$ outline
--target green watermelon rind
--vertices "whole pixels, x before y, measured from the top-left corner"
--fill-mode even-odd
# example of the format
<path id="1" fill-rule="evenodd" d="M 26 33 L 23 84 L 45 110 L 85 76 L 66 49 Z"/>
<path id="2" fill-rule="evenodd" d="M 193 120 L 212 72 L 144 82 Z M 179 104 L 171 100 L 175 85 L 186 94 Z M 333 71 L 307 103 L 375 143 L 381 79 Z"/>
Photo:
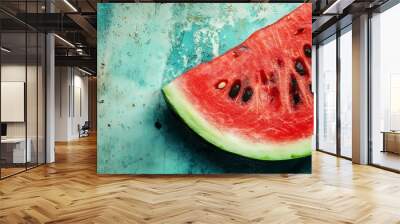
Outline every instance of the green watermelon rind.
<path id="1" fill-rule="evenodd" d="M 165 98 L 174 111 L 179 115 L 190 128 L 206 140 L 221 149 L 244 157 L 259 160 L 266 160 L 271 161 L 295 159 L 310 156 L 312 152 L 311 147 L 311 136 L 307 138 L 291 141 L 275 143 L 267 142 L 253 142 L 234 133 L 220 130 L 205 119 L 202 116 L 192 103 L 188 100 L 175 82 L 171 82 L 162 89 Z"/>

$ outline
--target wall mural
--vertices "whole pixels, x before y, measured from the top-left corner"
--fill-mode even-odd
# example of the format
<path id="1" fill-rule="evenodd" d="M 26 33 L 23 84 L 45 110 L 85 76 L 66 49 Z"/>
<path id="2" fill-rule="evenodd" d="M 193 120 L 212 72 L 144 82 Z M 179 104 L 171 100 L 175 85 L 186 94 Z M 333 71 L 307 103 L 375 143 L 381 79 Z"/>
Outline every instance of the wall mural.
<path id="1" fill-rule="evenodd" d="M 159 4 L 155 3 L 127 4 L 98 4 L 98 173 L 144 174 L 198 174 L 221 173 L 311 173 L 311 138 L 313 131 L 313 95 L 311 88 L 311 4 L 252 3 L 234 4 L 223 3 L 213 4 Z"/>

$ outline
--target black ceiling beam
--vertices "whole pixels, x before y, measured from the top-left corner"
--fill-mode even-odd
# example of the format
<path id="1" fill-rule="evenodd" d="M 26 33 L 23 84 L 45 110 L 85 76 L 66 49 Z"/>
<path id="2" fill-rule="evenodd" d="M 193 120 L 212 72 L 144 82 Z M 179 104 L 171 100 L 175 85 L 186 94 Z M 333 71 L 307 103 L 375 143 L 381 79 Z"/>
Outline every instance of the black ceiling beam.
<path id="1" fill-rule="evenodd" d="M 91 56 L 55 56 L 55 65 L 58 66 L 74 66 L 87 67 L 93 69 L 91 70 L 96 70 L 97 62 L 96 58 Z"/>
<path id="2" fill-rule="evenodd" d="M 317 35 L 321 32 L 329 27 L 337 21 L 339 17 L 337 16 L 320 16 L 314 23 L 313 21 L 312 27 L 312 31 L 313 35 Z"/>
<path id="3" fill-rule="evenodd" d="M 79 14 L 68 14 L 68 17 L 78 25 L 80 26 L 83 31 L 85 31 L 86 35 L 87 35 L 90 37 L 85 40 L 91 45 L 96 47 L 97 32 L 96 28 L 83 16 Z"/>
<path id="4" fill-rule="evenodd" d="M 86 0 L 86 2 L 93 10 L 94 11 L 96 12 L 97 11 L 96 6 L 95 6 L 88 0 Z"/>
<path id="5" fill-rule="evenodd" d="M 2 18 L 1 17 L 0 22 L 1 31 L 4 32 L 11 31 L 9 32 L 22 31 L 26 32 L 25 31 L 26 27 L 25 25 L 15 21 L 14 19 L 8 18 Z"/>
<path id="6" fill-rule="evenodd" d="M 4 19 L 9 20 L 7 19 L 12 19 L 17 27 L 21 26 L 21 24 L 24 28 L 24 31 L 27 28 L 34 30 L 35 30 L 35 28 L 31 26 L 29 25 L 31 24 L 26 23 L 25 20 L 22 20 L 16 16 L 12 13 L 3 8 L 0 7 L 0 21 Z M 2 28 L 2 32 L 4 30 L 3 26 Z M 20 25 L 17 25 L 18 24 Z"/>
<path id="7" fill-rule="evenodd" d="M 353 15 L 349 14 L 339 20 L 337 20 L 328 27 L 319 33 L 314 35 L 313 38 L 313 44 L 318 44 L 322 42 L 332 36 L 336 34 L 337 30 L 341 30 L 348 26 L 352 23 Z"/>
<path id="8" fill-rule="evenodd" d="M 68 55 L 72 56 L 68 53 L 74 52 L 76 54 L 77 54 L 76 49 L 76 48 L 58 47 L 56 46 L 55 50 L 56 52 L 56 56 L 66 56 Z M 79 56 L 89 56 L 95 58 L 97 57 L 97 49 L 95 48 L 85 47 L 81 47 L 82 51 L 83 51 L 84 55 L 77 55 Z"/>
<path id="9" fill-rule="evenodd" d="M 57 13 L 20 13 L 15 16 L 21 20 L 40 31 L 45 32 L 53 32 L 76 31 L 80 31 L 83 29 L 72 20 L 72 19 L 67 16 L 69 14 Z"/>

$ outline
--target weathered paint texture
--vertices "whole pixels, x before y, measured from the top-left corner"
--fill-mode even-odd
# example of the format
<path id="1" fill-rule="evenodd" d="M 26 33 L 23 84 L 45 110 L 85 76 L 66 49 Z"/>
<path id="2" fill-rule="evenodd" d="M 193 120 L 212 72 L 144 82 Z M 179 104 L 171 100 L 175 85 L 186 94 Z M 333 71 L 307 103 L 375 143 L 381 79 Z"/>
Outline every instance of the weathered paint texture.
<path id="1" fill-rule="evenodd" d="M 212 59 L 245 40 L 253 32 L 277 20 L 296 8 L 299 4 L 268 4 L 264 3 L 232 4 L 147 4 L 98 4 L 98 167 L 98 173 L 163 174 L 244 173 L 275 173 L 279 172 L 308 173 L 311 168 L 311 158 L 306 158 L 287 161 L 263 162 L 243 158 L 215 148 L 207 143 L 194 133 L 167 107 L 161 92 L 161 87 L 189 69 L 201 63 Z"/>

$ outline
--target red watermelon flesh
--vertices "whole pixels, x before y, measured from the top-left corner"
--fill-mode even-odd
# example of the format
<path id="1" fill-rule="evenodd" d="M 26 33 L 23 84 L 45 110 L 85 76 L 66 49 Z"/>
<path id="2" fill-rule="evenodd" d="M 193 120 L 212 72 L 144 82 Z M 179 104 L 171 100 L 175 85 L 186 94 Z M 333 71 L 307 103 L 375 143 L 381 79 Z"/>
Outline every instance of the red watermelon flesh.
<path id="1" fill-rule="evenodd" d="M 311 89 L 311 18 L 312 4 L 304 3 L 289 14 L 285 16 L 275 23 L 255 32 L 241 44 L 209 62 L 198 65 L 177 78 L 163 88 L 163 92 L 168 102 L 174 109 L 193 130 L 208 141 L 224 150 L 251 158 L 263 160 L 283 160 L 308 156 L 311 152 L 311 138 L 313 131 L 313 95 Z"/>

